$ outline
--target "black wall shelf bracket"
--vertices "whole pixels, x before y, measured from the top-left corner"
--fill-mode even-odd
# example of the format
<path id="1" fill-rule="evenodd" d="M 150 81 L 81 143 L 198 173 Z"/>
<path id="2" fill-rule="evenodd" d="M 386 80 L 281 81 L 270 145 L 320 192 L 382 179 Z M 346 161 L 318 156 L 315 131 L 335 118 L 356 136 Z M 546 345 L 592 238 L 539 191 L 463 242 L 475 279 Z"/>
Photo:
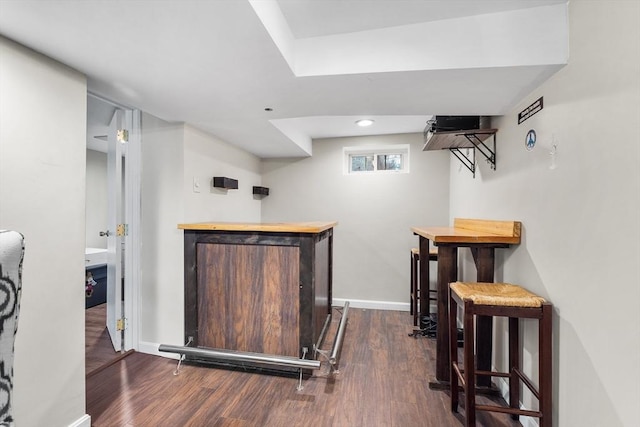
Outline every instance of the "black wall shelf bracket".
<path id="1" fill-rule="evenodd" d="M 485 158 L 488 164 L 489 163 L 492 170 L 496 170 L 496 132 L 494 130 L 490 132 L 467 132 L 460 134 L 474 147 L 465 147 L 473 150 L 471 156 L 467 154 L 462 153 L 460 147 L 450 147 L 449 149 L 463 164 L 466 168 L 472 172 L 474 179 L 476 170 L 475 159 L 475 153 L 477 149 Z M 491 147 L 485 143 L 490 137 L 492 137 Z"/>
<path id="2" fill-rule="evenodd" d="M 454 154 L 461 162 L 466 168 L 472 172 L 474 179 L 475 177 L 475 149 L 472 150 L 470 157 L 462 152 L 459 148 L 449 148 L 450 152 Z"/>
<path id="3" fill-rule="evenodd" d="M 429 134 L 425 137 L 425 144 L 423 151 L 447 149 L 457 157 L 463 164 L 468 169 L 475 175 L 476 166 L 475 161 L 475 151 L 478 150 L 485 158 L 492 170 L 496 170 L 496 134 L 499 129 L 491 128 L 483 128 L 481 129 L 472 129 L 452 131 L 440 131 Z M 473 149 L 471 156 L 468 152 L 465 155 L 461 150 L 464 149 Z M 491 142 L 487 141 L 492 138 Z"/>
<path id="4" fill-rule="evenodd" d="M 469 142 L 473 144 L 476 149 L 485 157 L 487 161 L 490 165 L 492 170 L 496 170 L 496 136 L 495 132 L 492 136 L 493 146 L 494 147 L 490 148 L 476 135 L 478 134 L 471 133 L 465 134 L 465 136 Z"/>

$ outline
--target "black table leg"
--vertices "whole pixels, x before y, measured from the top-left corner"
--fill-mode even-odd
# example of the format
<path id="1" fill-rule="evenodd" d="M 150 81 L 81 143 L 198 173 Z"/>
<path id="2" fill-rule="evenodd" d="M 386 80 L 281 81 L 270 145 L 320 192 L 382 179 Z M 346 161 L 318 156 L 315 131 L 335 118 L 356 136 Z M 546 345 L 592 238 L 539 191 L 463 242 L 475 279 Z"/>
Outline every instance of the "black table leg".
<path id="1" fill-rule="evenodd" d="M 437 322 L 438 326 L 436 336 L 436 378 L 438 382 L 449 383 L 450 379 L 449 335 L 448 320 L 448 289 L 449 283 L 457 281 L 457 246 L 438 245 L 438 270 L 437 293 Z"/>
<path id="2" fill-rule="evenodd" d="M 476 323 L 476 334 L 477 370 L 491 371 L 493 317 L 489 316 L 477 316 Z M 480 247 L 475 249 L 474 258 L 477 270 L 477 281 L 494 283 L 495 249 L 492 247 Z M 478 376 L 477 381 L 477 387 L 491 387 L 491 377 L 487 376 Z"/>

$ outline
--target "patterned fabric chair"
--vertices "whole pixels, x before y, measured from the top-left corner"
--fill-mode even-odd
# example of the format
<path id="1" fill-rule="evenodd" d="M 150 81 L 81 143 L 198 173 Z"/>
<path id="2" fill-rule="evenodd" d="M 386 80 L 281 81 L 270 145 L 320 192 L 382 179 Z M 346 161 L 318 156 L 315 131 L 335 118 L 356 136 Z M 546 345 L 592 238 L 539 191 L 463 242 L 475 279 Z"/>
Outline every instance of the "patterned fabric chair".
<path id="1" fill-rule="evenodd" d="M 0 230 L 0 426 L 13 426 L 12 409 L 13 369 L 15 335 L 17 328 L 21 292 L 22 264 L 24 253 L 24 237 L 19 233 L 14 231 Z"/>

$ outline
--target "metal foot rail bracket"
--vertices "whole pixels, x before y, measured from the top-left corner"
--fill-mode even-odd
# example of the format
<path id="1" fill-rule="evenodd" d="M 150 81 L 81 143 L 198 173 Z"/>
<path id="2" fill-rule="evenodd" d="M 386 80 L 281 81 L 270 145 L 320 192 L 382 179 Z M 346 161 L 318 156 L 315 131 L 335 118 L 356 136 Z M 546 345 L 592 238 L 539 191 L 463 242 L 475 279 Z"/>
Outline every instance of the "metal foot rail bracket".
<path id="1" fill-rule="evenodd" d="M 185 357 L 185 353 L 181 354 L 177 364 L 176 368 L 173 373 L 174 377 L 175 376 L 179 375 L 180 371 L 181 365 Z M 186 342 L 185 347 L 187 347 L 193 342 L 193 338 L 191 335 L 188 339 L 187 344 Z"/>
<path id="2" fill-rule="evenodd" d="M 347 322 L 349 306 L 349 301 L 346 301 L 343 310 L 342 315 L 334 342 L 330 353 L 315 347 L 315 352 L 325 358 L 329 362 L 330 368 L 330 373 L 334 372 L 339 373 L 339 370 L 336 368 L 338 364 L 340 352 L 344 338 Z"/>
<path id="3" fill-rule="evenodd" d="M 299 383 L 298 381 L 297 391 L 302 391 L 304 388 L 302 384 L 303 378 L 303 371 L 302 366 L 299 370 Z M 308 349 L 307 347 L 303 347 L 303 353 L 301 359 L 305 359 Z"/>

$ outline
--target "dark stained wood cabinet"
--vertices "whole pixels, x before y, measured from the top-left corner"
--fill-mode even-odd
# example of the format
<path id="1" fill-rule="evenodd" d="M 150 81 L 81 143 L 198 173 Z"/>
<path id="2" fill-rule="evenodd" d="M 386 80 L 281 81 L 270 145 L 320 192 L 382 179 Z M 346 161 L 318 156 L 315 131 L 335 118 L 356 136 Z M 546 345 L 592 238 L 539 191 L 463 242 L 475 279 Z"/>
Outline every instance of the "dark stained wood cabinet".
<path id="1" fill-rule="evenodd" d="M 304 347 L 312 355 L 314 346 L 320 342 L 331 316 L 332 264 L 333 222 L 321 223 L 268 224 L 220 223 L 182 224 L 178 227 L 184 230 L 185 296 L 185 339 L 192 338 L 192 347 L 232 350 L 282 356 L 302 357 Z"/>

